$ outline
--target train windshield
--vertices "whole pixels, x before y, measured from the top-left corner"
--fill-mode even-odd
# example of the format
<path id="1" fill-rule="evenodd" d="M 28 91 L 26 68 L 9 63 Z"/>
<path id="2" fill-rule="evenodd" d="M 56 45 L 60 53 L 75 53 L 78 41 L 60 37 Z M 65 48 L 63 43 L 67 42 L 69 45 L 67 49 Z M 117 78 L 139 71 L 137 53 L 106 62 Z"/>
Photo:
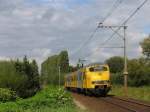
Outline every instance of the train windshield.
<path id="1" fill-rule="evenodd" d="M 107 71 L 107 67 L 103 66 L 98 66 L 94 67 L 90 67 L 89 70 L 91 72 L 106 71 Z"/>

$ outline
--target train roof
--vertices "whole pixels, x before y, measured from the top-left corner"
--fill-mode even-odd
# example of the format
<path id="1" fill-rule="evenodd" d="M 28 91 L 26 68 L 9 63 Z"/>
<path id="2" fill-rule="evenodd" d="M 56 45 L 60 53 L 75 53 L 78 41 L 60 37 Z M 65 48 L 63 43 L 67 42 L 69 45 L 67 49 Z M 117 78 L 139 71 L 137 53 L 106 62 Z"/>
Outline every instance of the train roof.
<path id="1" fill-rule="evenodd" d="M 76 71 L 66 74 L 65 77 L 72 76 L 75 72 L 80 71 L 80 70 L 85 68 L 88 67 L 95 65 L 108 65 L 105 63 L 97 62 L 95 63 L 91 63 L 87 65 L 82 68 L 81 68 Z"/>
<path id="2" fill-rule="evenodd" d="M 85 66 L 83 67 L 89 67 L 95 65 L 106 65 L 106 63 L 96 62 L 97 63 L 92 63 Z"/>

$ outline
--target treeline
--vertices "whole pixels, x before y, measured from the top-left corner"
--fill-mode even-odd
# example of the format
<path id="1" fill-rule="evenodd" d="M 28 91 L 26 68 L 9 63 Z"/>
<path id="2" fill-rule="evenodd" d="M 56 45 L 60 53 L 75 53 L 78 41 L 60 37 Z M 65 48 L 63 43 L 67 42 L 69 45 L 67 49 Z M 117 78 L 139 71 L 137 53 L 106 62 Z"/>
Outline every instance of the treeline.
<path id="1" fill-rule="evenodd" d="M 141 58 L 128 60 L 128 84 L 131 86 L 141 86 L 150 85 L 150 35 L 149 37 L 144 39 L 140 44 L 142 48 L 142 51 L 144 56 L 142 57 Z M 110 70 L 112 74 L 112 83 L 119 84 L 123 84 L 123 73 L 124 61 L 123 57 L 115 56 L 113 57 L 109 58 L 111 59 L 106 60 L 106 63 L 110 66 Z"/>
<path id="2" fill-rule="evenodd" d="M 68 53 L 67 51 L 63 51 L 61 52 L 59 53 L 61 54 L 51 56 L 46 59 L 42 64 L 41 69 L 41 80 L 42 84 L 47 84 L 58 85 L 59 81 L 59 67 L 60 69 L 61 76 L 60 74 L 61 84 L 63 84 L 64 79 L 64 75 L 72 70 L 72 68 L 73 67 L 69 66 L 69 62 Z"/>
<path id="3" fill-rule="evenodd" d="M 0 61 L 0 88 L 4 88 L 0 90 L 1 94 L 6 94 L 1 92 L 3 90 L 4 92 L 4 89 L 8 89 L 16 93 L 14 94 L 18 96 L 18 97 L 25 98 L 32 96 L 40 89 L 39 76 L 38 67 L 36 61 L 34 60 L 31 62 L 29 62 L 29 61 L 26 56 L 25 56 L 22 62 L 18 58 L 15 62 L 15 60 L 7 61 Z M 8 95 L 7 97 L 9 97 Z"/>
<path id="4" fill-rule="evenodd" d="M 139 86 L 150 85 L 150 62 L 144 58 L 140 58 L 138 59 L 134 59 L 128 60 L 128 82 L 129 86 Z M 111 74 L 111 79 L 113 84 L 123 84 L 124 80 L 123 72 L 124 60 L 123 58 L 118 56 L 114 56 L 114 57 L 109 58 L 111 59 L 106 60 L 106 64 L 107 62 L 110 68 Z"/>

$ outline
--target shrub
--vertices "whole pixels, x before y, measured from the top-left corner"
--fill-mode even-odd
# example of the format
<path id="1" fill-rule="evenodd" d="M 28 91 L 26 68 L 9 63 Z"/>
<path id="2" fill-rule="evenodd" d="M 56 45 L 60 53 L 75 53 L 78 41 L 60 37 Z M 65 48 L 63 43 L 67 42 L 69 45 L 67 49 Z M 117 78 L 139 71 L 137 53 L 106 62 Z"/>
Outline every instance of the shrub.
<path id="1" fill-rule="evenodd" d="M 145 62 L 144 62 L 140 59 L 133 59 L 129 61 L 129 67 L 128 65 L 129 69 L 129 76 L 128 80 L 129 79 L 128 81 L 130 86 L 137 86 L 137 87 L 139 86 L 150 85 L 150 70 L 149 66 L 146 65 Z"/>
<path id="2" fill-rule="evenodd" d="M 124 76 L 123 78 L 123 73 L 113 73 L 115 74 L 111 74 L 111 83 L 114 84 L 123 84 L 123 80 Z"/>
<path id="3" fill-rule="evenodd" d="M 146 85 L 150 85 L 150 68 L 148 64 L 150 64 L 147 61 L 141 58 L 139 59 L 133 59 L 128 61 L 128 85 L 130 86 L 134 86 L 138 87 Z M 115 73 L 111 75 L 111 82 L 114 84 L 123 84 L 124 80 L 123 82 L 123 73 Z"/>
<path id="4" fill-rule="evenodd" d="M 11 101 L 16 100 L 17 96 L 16 97 L 16 92 L 6 88 L 0 88 L 0 101 L 3 102 Z"/>
<path id="5" fill-rule="evenodd" d="M 29 110 L 31 110 L 31 112 L 44 112 L 46 111 L 43 111 L 47 108 L 49 110 L 45 112 L 49 112 L 63 112 L 65 110 L 64 112 L 74 112 L 75 111 L 68 111 L 69 108 L 72 108 L 72 110 L 76 109 L 75 108 L 71 95 L 62 88 L 60 90 L 59 88 L 54 86 L 44 88 L 42 91 L 40 91 L 34 96 L 30 98 L 26 99 L 18 100 L 15 102 L 0 103 L 0 112 L 30 112 Z M 59 111 L 61 109 L 63 109 L 64 110 L 60 111 Z"/>

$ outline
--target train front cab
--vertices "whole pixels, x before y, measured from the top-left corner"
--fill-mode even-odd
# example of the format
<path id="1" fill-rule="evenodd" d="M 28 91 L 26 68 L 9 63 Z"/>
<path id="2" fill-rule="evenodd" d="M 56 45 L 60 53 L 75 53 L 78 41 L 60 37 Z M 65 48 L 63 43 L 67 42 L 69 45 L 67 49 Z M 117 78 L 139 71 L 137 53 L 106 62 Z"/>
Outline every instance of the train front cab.
<path id="1" fill-rule="evenodd" d="M 104 95 L 106 95 L 109 91 L 111 88 L 110 78 L 110 74 L 108 65 L 99 65 L 95 66 L 90 66 L 86 68 L 86 75 L 85 73 L 86 77 L 85 75 L 86 78 L 84 82 L 85 82 L 84 84 L 84 88 L 86 88 L 88 92 L 95 94 Z"/>

